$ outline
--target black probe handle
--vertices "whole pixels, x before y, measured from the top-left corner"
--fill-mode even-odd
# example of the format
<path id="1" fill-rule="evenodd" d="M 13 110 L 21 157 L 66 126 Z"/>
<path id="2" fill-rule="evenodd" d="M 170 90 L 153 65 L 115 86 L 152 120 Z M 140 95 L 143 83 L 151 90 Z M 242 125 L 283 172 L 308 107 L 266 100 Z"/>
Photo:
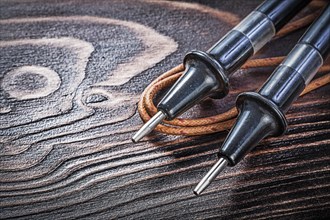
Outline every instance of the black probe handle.
<path id="1" fill-rule="evenodd" d="M 330 4 L 328 4 L 321 15 L 314 22 L 307 31 L 301 38 L 282 63 L 277 67 L 273 73 L 258 92 L 248 92 L 240 94 L 237 99 L 236 104 L 239 110 L 239 114 L 234 125 L 219 151 L 219 156 L 226 158 L 231 166 L 236 164 L 263 139 L 268 136 L 279 136 L 285 132 L 287 124 L 284 114 L 311 80 L 322 65 L 324 60 L 329 56 L 330 30 Z"/>
<path id="2" fill-rule="evenodd" d="M 304 7 L 309 3 L 309 1 L 291 0 L 273 0 L 269 1 L 266 1 L 255 10 L 261 12 L 264 14 L 272 21 L 277 31 L 279 30 L 290 20 Z"/>
<path id="3" fill-rule="evenodd" d="M 228 75 L 234 72 L 242 66 L 248 59 L 265 45 L 276 33 L 284 25 L 304 7 L 311 1 L 287 0 L 266 0 L 224 37 L 212 47 L 209 49 L 208 53 L 215 58 L 222 67 L 224 73 Z"/>
<path id="4" fill-rule="evenodd" d="M 330 44 L 330 5 L 328 4 L 326 8 L 323 10 L 322 14 L 311 26 L 308 30 L 302 37 L 299 41 L 299 43 L 304 44 L 308 44 L 312 46 L 319 51 L 324 61 L 329 56 Z"/>
<path id="5" fill-rule="evenodd" d="M 299 95 L 314 76 L 318 70 L 323 64 L 324 60 L 326 60 L 329 55 L 330 51 L 330 4 L 323 11 L 322 15 L 315 21 L 301 38 L 291 52 L 275 71 L 258 92 L 263 96 L 275 103 L 283 112 L 286 112 L 294 100 L 296 100 Z"/>

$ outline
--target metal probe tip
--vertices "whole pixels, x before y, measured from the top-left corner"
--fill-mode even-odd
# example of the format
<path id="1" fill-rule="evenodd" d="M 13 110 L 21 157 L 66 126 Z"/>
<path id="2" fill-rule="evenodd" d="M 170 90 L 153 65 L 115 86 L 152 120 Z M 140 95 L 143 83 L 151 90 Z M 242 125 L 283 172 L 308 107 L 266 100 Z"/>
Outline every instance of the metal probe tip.
<path id="1" fill-rule="evenodd" d="M 132 141 L 135 143 L 142 139 L 142 138 L 148 134 L 152 131 L 153 131 L 155 127 L 163 121 L 166 117 L 166 116 L 163 112 L 159 111 L 145 124 L 141 127 L 137 133 L 132 137 Z"/>
<path id="2" fill-rule="evenodd" d="M 220 158 L 217 162 L 208 172 L 198 184 L 193 191 L 195 195 L 200 195 L 208 186 L 227 165 L 228 163 L 226 159 L 224 158 Z"/>

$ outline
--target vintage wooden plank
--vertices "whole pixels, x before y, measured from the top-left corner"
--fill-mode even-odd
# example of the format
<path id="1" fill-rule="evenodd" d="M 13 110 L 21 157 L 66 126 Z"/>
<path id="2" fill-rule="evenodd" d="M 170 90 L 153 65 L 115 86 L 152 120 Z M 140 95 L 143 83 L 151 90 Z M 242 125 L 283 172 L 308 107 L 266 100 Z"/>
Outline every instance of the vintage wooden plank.
<path id="1" fill-rule="evenodd" d="M 186 2 L 113 0 L 109 1 L 49 1 L 31 0 L 13 1 L 1 0 L 0 8 L 0 219 L 240 219 L 327 219 L 330 215 L 330 102 L 329 85 L 299 98 L 287 115 L 290 126 L 285 136 L 265 140 L 238 165 L 219 176 L 209 189 L 200 197 L 193 196 L 192 189 L 217 158 L 215 152 L 226 136 L 226 132 L 198 137 L 178 137 L 153 133 L 141 143 L 134 144 L 129 140 L 142 124 L 137 112 L 137 101 L 142 91 L 155 77 L 181 62 L 185 53 L 192 49 L 207 49 L 261 2 L 259 1 L 194 1 Z M 231 91 L 229 96 L 219 101 L 207 100 L 182 116 L 197 117 L 223 112 L 234 105 L 235 98 L 241 91 L 255 90 L 267 77 L 274 68 L 264 68 L 245 71 L 239 71 L 232 76 Z M 260 52 L 257 57 L 284 55 L 290 50 L 303 31 L 301 30 L 284 38 L 275 40 Z"/>

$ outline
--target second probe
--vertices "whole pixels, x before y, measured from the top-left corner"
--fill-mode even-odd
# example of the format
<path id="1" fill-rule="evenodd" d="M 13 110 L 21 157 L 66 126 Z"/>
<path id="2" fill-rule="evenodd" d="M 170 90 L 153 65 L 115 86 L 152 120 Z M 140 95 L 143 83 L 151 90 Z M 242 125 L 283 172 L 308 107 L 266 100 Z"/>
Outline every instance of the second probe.
<path id="1" fill-rule="evenodd" d="M 285 113 L 317 72 L 329 55 L 330 51 L 330 5 L 329 3 L 322 13 L 301 38 L 282 63 L 277 67 L 273 73 L 258 92 L 247 92 L 239 95 L 236 102 L 239 114 L 233 127 L 224 142 L 218 153 L 219 160 L 204 177 L 196 187 L 193 192 L 198 195 L 206 188 L 227 165 L 232 166 L 236 165 L 247 153 L 263 139 L 268 136 L 279 136 L 285 132 L 287 125 Z"/>

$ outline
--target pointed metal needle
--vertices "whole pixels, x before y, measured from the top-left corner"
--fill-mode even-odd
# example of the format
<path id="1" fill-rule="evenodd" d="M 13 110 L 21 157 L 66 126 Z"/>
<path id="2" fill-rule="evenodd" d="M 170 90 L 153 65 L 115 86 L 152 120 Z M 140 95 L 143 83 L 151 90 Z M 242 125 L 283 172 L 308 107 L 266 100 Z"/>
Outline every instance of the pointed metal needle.
<path id="1" fill-rule="evenodd" d="M 141 127 L 137 133 L 132 137 L 132 141 L 135 143 L 142 139 L 142 138 L 148 134 L 152 131 L 153 131 L 155 127 L 163 121 L 166 117 L 166 116 L 163 112 L 159 111 L 145 124 Z"/>
<path id="2" fill-rule="evenodd" d="M 220 158 L 217 162 L 208 172 L 198 184 L 193 191 L 195 195 L 198 195 L 202 193 L 207 187 L 217 176 L 223 169 L 227 166 L 228 162 L 225 158 Z"/>

